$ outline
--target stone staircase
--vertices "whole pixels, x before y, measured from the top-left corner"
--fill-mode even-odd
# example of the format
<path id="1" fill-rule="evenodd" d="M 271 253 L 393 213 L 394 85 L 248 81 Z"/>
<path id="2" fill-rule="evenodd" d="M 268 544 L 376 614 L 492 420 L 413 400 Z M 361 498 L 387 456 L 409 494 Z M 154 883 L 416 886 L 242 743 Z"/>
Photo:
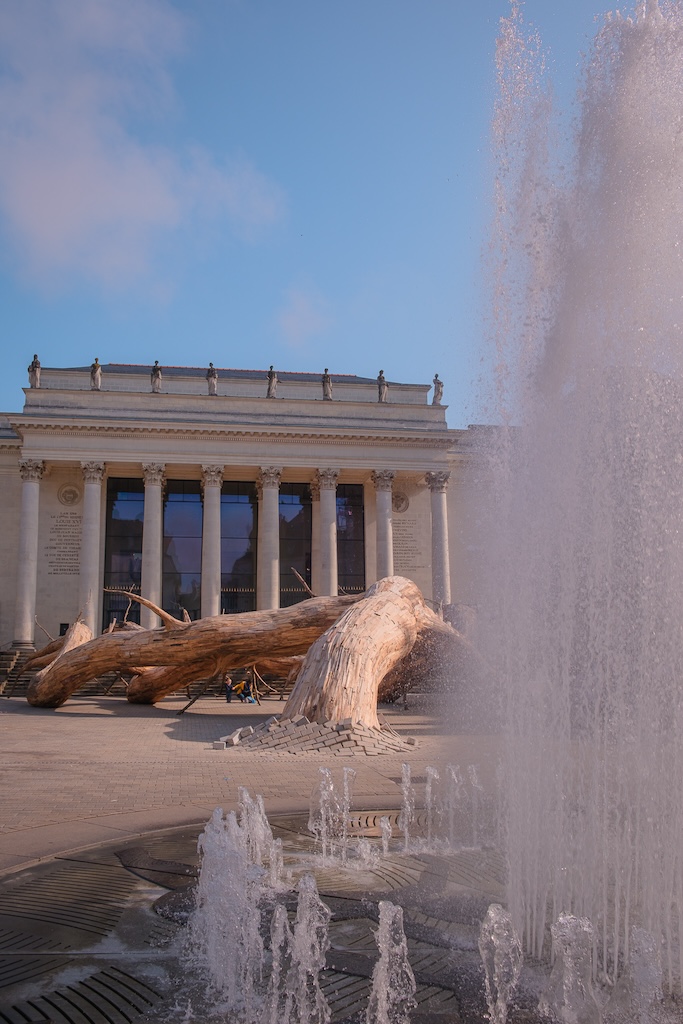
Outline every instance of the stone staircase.
<path id="1" fill-rule="evenodd" d="M 14 695 L 19 685 L 19 680 L 22 674 L 23 666 L 31 652 L 27 652 L 11 650 L 0 653 L 0 695 L 8 697 Z M 21 686 L 25 690 L 30 678 L 27 673 L 25 684 L 23 680 Z"/>
<path id="2" fill-rule="evenodd" d="M 8 698 L 13 697 L 25 698 L 29 684 L 35 676 L 35 671 L 24 672 L 23 667 L 31 652 L 19 651 L 0 652 L 0 696 Z M 125 696 L 127 687 L 127 679 L 123 678 L 119 672 L 110 672 L 88 682 L 76 691 L 79 697 L 114 696 Z M 189 700 L 195 697 L 210 698 L 215 696 L 222 699 L 224 695 L 222 685 L 206 686 L 206 680 L 198 680 L 176 691 L 172 696 Z M 291 691 L 293 683 L 267 676 L 264 684 L 259 683 L 259 694 L 261 699 L 282 699 L 287 697 Z"/>
<path id="3" fill-rule="evenodd" d="M 30 652 L 9 651 L 0 653 L 0 695 L 7 698 L 14 697 L 25 698 L 29 684 L 37 674 L 33 671 L 23 672 L 23 666 L 28 659 Z M 126 684 L 118 673 L 112 672 L 103 675 L 83 685 L 77 692 L 81 696 L 125 695 Z"/>

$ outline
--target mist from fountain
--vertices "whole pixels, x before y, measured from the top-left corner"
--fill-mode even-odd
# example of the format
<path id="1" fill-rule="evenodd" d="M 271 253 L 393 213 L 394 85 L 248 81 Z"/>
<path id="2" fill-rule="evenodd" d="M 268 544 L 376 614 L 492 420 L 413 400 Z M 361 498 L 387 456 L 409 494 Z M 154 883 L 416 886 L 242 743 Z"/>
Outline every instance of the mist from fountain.
<path id="1" fill-rule="evenodd" d="M 591 920 L 591 974 L 614 984 L 632 956 L 632 927 L 647 929 L 662 960 L 665 990 L 675 991 L 683 972 L 683 506 L 683 5 L 646 0 L 630 15 L 607 16 L 585 61 L 578 116 L 568 144 L 557 127 L 540 43 L 524 28 L 518 3 L 503 23 L 497 55 L 500 92 L 493 125 L 497 160 L 493 322 L 496 393 L 490 400 L 504 426 L 486 433 L 489 468 L 476 479 L 481 535 L 480 648 L 494 671 L 492 711 L 505 723 L 506 743 L 502 801 L 508 865 L 508 905 L 527 950 L 539 956 L 550 949 L 549 926 L 561 913 Z"/>

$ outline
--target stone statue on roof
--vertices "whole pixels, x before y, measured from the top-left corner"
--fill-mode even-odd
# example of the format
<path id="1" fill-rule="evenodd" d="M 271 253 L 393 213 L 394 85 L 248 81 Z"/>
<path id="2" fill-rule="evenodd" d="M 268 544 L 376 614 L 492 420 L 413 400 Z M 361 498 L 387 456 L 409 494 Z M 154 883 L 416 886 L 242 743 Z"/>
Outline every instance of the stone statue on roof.
<path id="1" fill-rule="evenodd" d="M 28 367 L 28 371 L 29 385 L 31 389 L 36 389 L 40 388 L 40 381 L 41 365 L 36 354 L 34 354 L 33 360 Z"/>
<path id="2" fill-rule="evenodd" d="M 323 400 L 332 400 L 332 379 L 328 372 L 328 368 L 325 368 L 324 373 L 321 379 L 323 396 Z"/>
<path id="3" fill-rule="evenodd" d="M 382 403 L 386 403 L 388 398 L 388 385 L 384 375 L 383 370 L 380 370 L 377 378 L 378 394 L 378 402 Z"/>
<path id="4" fill-rule="evenodd" d="M 153 393 L 161 393 L 162 372 L 162 368 L 156 359 L 154 365 L 151 371 L 151 384 Z"/>
<path id="5" fill-rule="evenodd" d="M 90 384 L 91 390 L 95 390 L 97 391 L 101 390 L 102 370 L 101 364 L 99 362 L 98 357 L 96 357 L 90 368 Z"/>
<path id="6" fill-rule="evenodd" d="M 433 385 L 434 391 L 432 401 L 432 405 L 440 405 L 442 400 L 444 384 L 439 378 L 438 373 L 436 373 L 433 379 Z"/>
<path id="7" fill-rule="evenodd" d="M 217 394 L 218 373 L 212 362 L 210 362 L 206 374 L 206 378 L 208 386 L 208 394 L 211 396 L 216 396 Z"/>
<path id="8" fill-rule="evenodd" d="M 273 365 L 271 365 L 268 372 L 267 377 L 268 384 L 266 398 L 275 398 L 278 383 L 278 379 L 276 371 L 274 371 Z"/>

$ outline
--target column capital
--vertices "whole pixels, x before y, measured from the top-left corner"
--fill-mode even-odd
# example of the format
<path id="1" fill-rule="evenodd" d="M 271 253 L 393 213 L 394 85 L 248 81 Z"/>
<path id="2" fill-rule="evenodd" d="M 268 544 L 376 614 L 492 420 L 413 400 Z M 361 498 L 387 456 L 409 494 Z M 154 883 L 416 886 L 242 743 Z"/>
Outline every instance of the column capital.
<path id="1" fill-rule="evenodd" d="M 378 471 L 372 471 L 371 478 L 376 490 L 377 491 L 391 491 L 393 482 L 396 475 L 394 471 L 386 470 L 382 470 Z"/>
<path id="2" fill-rule="evenodd" d="M 165 478 L 164 477 L 165 465 L 158 463 L 149 463 L 142 465 L 143 476 L 145 485 L 156 485 L 163 486 Z"/>
<path id="3" fill-rule="evenodd" d="M 314 502 L 318 502 L 320 499 L 320 482 L 316 476 L 309 484 L 309 489 L 311 496 L 311 500 Z"/>
<path id="4" fill-rule="evenodd" d="M 445 493 L 447 489 L 450 476 L 450 472 L 444 471 L 438 471 L 436 472 L 427 472 L 425 475 L 425 480 L 429 488 L 432 493 Z"/>
<path id="5" fill-rule="evenodd" d="M 19 470 L 23 481 L 41 481 L 45 469 L 45 464 L 43 460 L 25 459 L 19 460 Z"/>
<path id="6" fill-rule="evenodd" d="M 224 465 L 201 465 L 202 475 L 202 488 L 213 487 L 221 487 L 223 480 Z"/>
<path id="7" fill-rule="evenodd" d="M 319 490 L 332 490 L 336 489 L 337 480 L 340 472 L 338 469 L 330 468 L 317 469 L 313 482 L 317 483 Z"/>
<path id="8" fill-rule="evenodd" d="M 279 488 L 282 472 L 282 467 L 270 466 L 268 467 L 261 467 L 257 479 L 257 487 Z"/>
<path id="9" fill-rule="evenodd" d="M 88 461 L 86 462 L 81 462 L 81 467 L 83 478 L 85 483 L 94 483 L 99 484 L 103 481 L 105 470 L 105 466 L 104 462 Z"/>

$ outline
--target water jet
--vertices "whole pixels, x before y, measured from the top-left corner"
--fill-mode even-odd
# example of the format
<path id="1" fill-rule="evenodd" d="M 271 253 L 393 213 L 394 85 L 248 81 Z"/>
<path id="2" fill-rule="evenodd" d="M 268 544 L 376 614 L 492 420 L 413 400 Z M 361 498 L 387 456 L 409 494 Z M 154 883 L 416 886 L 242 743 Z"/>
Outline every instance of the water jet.
<path id="1" fill-rule="evenodd" d="M 494 125 L 498 162 L 493 317 L 497 387 L 495 399 L 503 424 L 490 450 L 490 514 L 483 508 L 480 642 L 500 684 L 494 698 L 506 724 L 502 810 L 508 868 L 507 903 L 528 952 L 541 958 L 565 940 L 549 928 L 563 914 L 590 921 L 590 977 L 609 991 L 628 967 L 634 926 L 648 931 L 662 960 L 667 997 L 679 999 L 683 968 L 683 814 L 680 801 L 683 781 L 683 344 L 682 248 L 683 6 L 650 0 L 637 4 L 632 15 L 612 14 L 600 27 L 585 65 L 578 113 L 569 148 L 557 131 L 538 42 L 524 33 L 518 4 L 503 24 L 498 50 L 500 93 Z"/>

